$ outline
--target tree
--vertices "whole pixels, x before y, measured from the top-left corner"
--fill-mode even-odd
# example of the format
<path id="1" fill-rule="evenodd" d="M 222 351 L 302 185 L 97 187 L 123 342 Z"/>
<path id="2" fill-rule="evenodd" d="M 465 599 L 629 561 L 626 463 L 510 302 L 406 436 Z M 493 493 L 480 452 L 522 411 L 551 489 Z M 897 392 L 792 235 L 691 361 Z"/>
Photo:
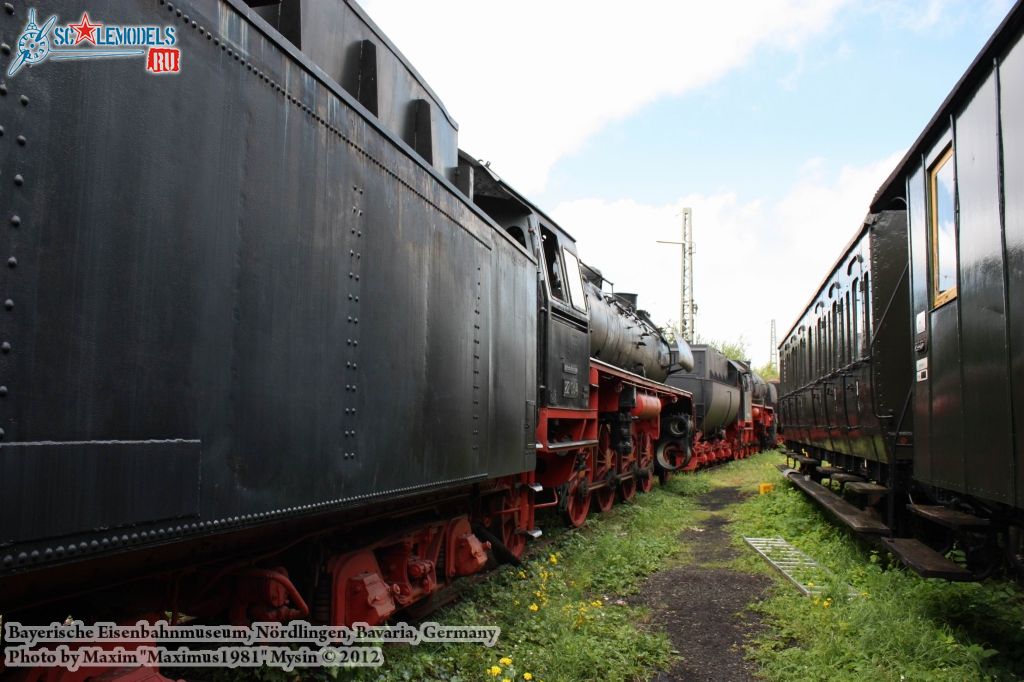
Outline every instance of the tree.
<path id="1" fill-rule="evenodd" d="M 728 341 L 709 339 L 705 339 L 698 334 L 695 339 L 695 343 L 705 344 L 717 350 L 730 359 L 735 361 L 748 362 L 747 343 L 742 334 L 737 341 Z"/>
<path id="2" fill-rule="evenodd" d="M 778 367 L 774 364 L 770 362 L 754 370 L 760 376 L 767 381 L 778 380 L 780 377 Z"/>

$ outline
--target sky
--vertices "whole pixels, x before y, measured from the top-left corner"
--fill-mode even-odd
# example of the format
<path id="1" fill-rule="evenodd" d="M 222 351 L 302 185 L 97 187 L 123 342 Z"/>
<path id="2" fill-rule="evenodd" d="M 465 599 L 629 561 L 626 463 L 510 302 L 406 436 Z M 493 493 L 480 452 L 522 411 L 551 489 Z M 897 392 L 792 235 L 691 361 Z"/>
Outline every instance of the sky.
<path id="1" fill-rule="evenodd" d="M 771 320 L 775 319 L 780 343 L 866 215 L 870 200 L 1010 8 L 1011 0 L 762 0 L 730 3 L 699 1 L 520 0 L 514 3 L 473 0 L 363 0 L 362 6 L 430 84 L 459 125 L 460 147 L 480 159 L 543 209 L 576 239 L 580 259 L 600 269 L 618 291 L 639 293 L 639 305 L 664 325 L 679 319 L 680 248 L 656 243 L 680 238 L 682 207 L 693 211 L 695 330 L 704 341 L 743 342 L 757 367 L 769 361 Z"/>

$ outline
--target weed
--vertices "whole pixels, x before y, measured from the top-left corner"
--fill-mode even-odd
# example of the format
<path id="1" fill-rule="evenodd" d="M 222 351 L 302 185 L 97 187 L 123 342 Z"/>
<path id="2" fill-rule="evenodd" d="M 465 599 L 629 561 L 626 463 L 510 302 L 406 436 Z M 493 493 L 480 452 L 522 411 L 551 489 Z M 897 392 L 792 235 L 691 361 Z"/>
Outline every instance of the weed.
<path id="1" fill-rule="evenodd" d="M 888 556 L 857 543 L 846 531 L 838 528 L 797 490 L 783 483 L 770 494 L 750 498 L 736 509 L 731 530 L 738 540 L 742 536 L 782 536 L 833 571 L 837 580 L 818 600 L 801 597 L 789 586 L 782 582 L 771 597 L 755 606 L 773 629 L 751 648 L 750 656 L 762 666 L 762 674 L 772 680 L 987 680 L 1017 679 L 1024 671 L 1024 594 L 1013 584 L 992 579 L 979 583 L 954 583 L 924 579 L 897 566 Z M 761 459 L 750 466 L 762 468 L 766 477 L 780 457 Z M 859 596 L 847 599 L 844 595 L 846 583 L 854 587 Z M 748 554 L 741 565 L 750 569 L 757 561 Z"/>

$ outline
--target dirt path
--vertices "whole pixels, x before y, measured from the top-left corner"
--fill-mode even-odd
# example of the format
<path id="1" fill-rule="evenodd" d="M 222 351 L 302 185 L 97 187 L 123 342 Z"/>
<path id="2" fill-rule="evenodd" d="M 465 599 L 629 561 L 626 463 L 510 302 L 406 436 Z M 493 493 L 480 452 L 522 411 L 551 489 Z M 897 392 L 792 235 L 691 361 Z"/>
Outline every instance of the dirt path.
<path id="1" fill-rule="evenodd" d="M 697 527 L 685 530 L 679 539 L 692 549 L 692 558 L 684 565 L 654 574 L 631 601 L 648 606 L 652 612 L 652 623 L 667 631 L 675 648 L 683 658 L 672 669 L 655 677 L 656 682 L 667 682 L 672 680 L 729 682 L 753 680 L 754 667 L 744 659 L 743 643 L 761 627 L 757 616 L 746 609 L 747 605 L 760 597 L 771 582 L 767 576 L 743 573 L 722 567 L 738 556 L 738 550 L 731 546 L 724 509 L 742 500 L 744 496 L 737 488 L 718 488 L 700 497 L 698 501 L 702 509 L 710 513 Z"/>

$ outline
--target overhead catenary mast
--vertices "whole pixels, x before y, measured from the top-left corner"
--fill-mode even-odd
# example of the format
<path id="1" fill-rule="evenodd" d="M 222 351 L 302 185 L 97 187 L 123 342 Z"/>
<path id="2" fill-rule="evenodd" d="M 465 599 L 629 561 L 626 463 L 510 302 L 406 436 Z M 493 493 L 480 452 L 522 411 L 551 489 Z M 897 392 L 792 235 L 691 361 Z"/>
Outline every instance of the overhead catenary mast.
<path id="1" fill-rule="evenodd" d="M 694 245 L 692 237 L 692 209 L 687 207 L 682 209 L 682 240 L 678 242 L 658 240 L 659 243 L 679 245 L 681 249 L 680 298 L 679 332 L 681 337 L 691 344 L 694 339 L 694 317 L 697 307 L 693 298 L 693 261 Z"/>

